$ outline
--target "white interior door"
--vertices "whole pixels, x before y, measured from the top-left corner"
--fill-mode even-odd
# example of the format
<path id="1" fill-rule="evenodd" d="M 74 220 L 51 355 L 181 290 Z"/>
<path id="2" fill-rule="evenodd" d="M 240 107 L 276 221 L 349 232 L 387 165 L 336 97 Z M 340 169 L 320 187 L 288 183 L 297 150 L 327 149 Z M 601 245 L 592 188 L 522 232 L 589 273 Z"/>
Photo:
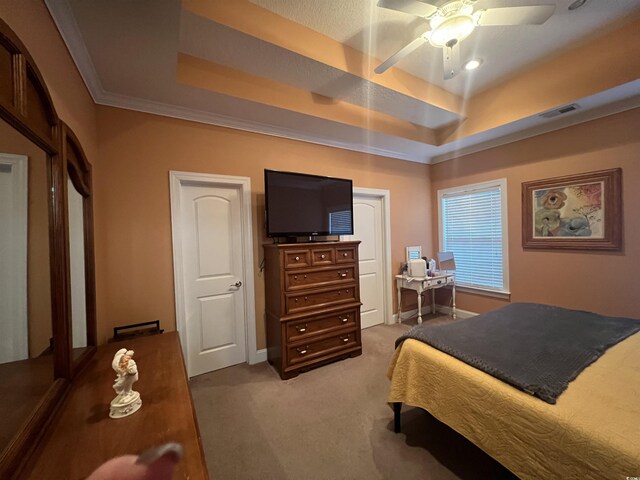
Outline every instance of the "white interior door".
<path id="1" fill-rule="evenodd" d="M 183 182 L 179 186 L 180 220 L 174 219 L 174 236 L 180 236 L 182 267 L 183 303 L 184 312 L 187 358 L 189 376 L 197 375 L 246 361 L 245 270 L 243 250 L 242 190 L 236 185 Z"/>
<path id="2" fill-rule="evenodd" d="M 359 253 L 360 294 L 362 304 L 361 309 L 361 327 L 365 328 L 384 323 L 385 319 L 385 260 L 385 218 L 384 197 L 367 194 L 360 194 L 354 189 L 353 207 L 354 211 L 354 235 L 343 238 L 351 240 L 360 240 Z"/>
<path id="3" fill-rule="evenodd" d="M 28 178 L 27 157 L 20 155 L 0 154 L 0 364 L 28 358 L 27 278 Z"/>
<path id="4" fill-rule="evenodd" d="M 72 348 L 81 348 L 87 346 L 87 327 L 85 265 L 84 226 L 84 198 L 76 189 L 72 181 L 68 179 L 67 193 L 68 216 L 68 227 L 70 259 L 71 301 Z"/>

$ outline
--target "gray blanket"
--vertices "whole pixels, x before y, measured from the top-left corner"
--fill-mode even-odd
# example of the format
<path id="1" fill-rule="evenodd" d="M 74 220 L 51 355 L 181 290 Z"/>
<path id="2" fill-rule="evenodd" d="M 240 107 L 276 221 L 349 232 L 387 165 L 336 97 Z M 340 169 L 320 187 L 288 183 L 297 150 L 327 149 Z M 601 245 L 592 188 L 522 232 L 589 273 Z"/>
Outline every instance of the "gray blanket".
<path id="1" fill-rule="evenodd" d="M 558 397 L 581 371 L 596 360 L 610 347 L 640 330 L 640 320 L 617 317 L 607 317 L 592 313 L 538 304 L 524 303 L 514 303 L 493 311 L 461 321 L 436 325 L 425 323 L 414 327 L 396 340 L 396 348 L 406 339 L 412 338 L 428 344 L 551 404 L 555 404 Z"/>

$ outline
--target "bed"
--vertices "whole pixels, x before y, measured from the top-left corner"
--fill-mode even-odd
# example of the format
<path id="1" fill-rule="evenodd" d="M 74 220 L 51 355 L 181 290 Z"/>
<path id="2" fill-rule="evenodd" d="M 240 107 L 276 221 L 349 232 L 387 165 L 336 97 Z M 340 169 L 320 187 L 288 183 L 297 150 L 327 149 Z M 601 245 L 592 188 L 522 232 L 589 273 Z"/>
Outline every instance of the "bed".
<path id="1" fill-rule="evenodd" d="M 397 348 L 388 372 L 391 383 L 388 401 L 394 405 L 396 432 L 400 426 L 400 406 L 404 404 L 422 408 L 470 440 L 522 479 L 563 478 L 598 479 L 606 478 L 619 479 L 640 476 L 640 333 L 635 333 L 606 350 L 602 356 L 578 375 L 558 398 L 556 404 L 549 404 L 418 340 L 407 339 Z"/>

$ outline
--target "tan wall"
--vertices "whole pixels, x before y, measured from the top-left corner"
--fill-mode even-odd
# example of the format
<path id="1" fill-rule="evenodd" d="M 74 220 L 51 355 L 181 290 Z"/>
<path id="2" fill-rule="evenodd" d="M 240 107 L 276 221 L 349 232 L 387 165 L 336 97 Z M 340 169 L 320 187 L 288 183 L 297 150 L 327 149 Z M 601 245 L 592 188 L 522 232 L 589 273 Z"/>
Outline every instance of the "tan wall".
<path id="1" fill-rule="evenodd" d="M 432 166 L 432 218 L 437 219 L 437 190 L 450 187 L 500 178 L 507 178 L 508 202 L 509 252 L 511 300 L 538 302 L 614 315 L 629 316 L 636 318 L 640 317 L 640 216 L 637 211 L 640 200 L 640 133 L 640 108 L 629 111 L 439 164 Z M 521 182 L 612 168 L 623 168 L 624 249 L 620 252 L 604 253 L 523 250 L 521 230 Z M 457 306 L 466 310 L 481 312 L 503 305 L 505 301 L 462 293 L 457 296 Z M 433 238 L 434 245 L 438 244 L 437 223 L 434 223 Z"/>
<path id="2" fill-rule="evenodd" d="M 355 186 L 391 190 L 392 268 L 395 274 L 404 258 L 406 245 L 421 244 L 426 252 L 431 250 L 431 215 L 428 166 L 279 138 L 106 107 L 98 107 L 100 158 L 95 176 L 96 195 L 102 199 L 96 209 L 96 270 L 103 280 L 99 284 L 99 340 L 103 341 L 110 335 L 112 326 L 160 319 L 165 328 L 174 330 L 175 324 L 169 186 L 169 171 L 174 170 L 244 176 L 250 177 L 252 186 L 254 254 L 258 348 L 265 347 L 264 320 L 264 284 L 258 268 L 262 253 L 264 209 L 263 169 L 268 168 L 295 171 L 353 179 Z"/>

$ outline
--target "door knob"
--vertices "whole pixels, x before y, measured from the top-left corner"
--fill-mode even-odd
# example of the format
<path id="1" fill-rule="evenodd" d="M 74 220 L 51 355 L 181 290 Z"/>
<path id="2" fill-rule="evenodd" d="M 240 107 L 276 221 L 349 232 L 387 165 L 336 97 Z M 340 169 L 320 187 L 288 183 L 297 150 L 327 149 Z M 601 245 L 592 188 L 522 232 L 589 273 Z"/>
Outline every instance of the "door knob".
<path id="1" fill-rule="evenodd" d="M 238 288 L 242 286 L 242 282 L 240 281 L 238 281 L 234 284 L 229 285 L 232 287 L 234 287 Z"/>

